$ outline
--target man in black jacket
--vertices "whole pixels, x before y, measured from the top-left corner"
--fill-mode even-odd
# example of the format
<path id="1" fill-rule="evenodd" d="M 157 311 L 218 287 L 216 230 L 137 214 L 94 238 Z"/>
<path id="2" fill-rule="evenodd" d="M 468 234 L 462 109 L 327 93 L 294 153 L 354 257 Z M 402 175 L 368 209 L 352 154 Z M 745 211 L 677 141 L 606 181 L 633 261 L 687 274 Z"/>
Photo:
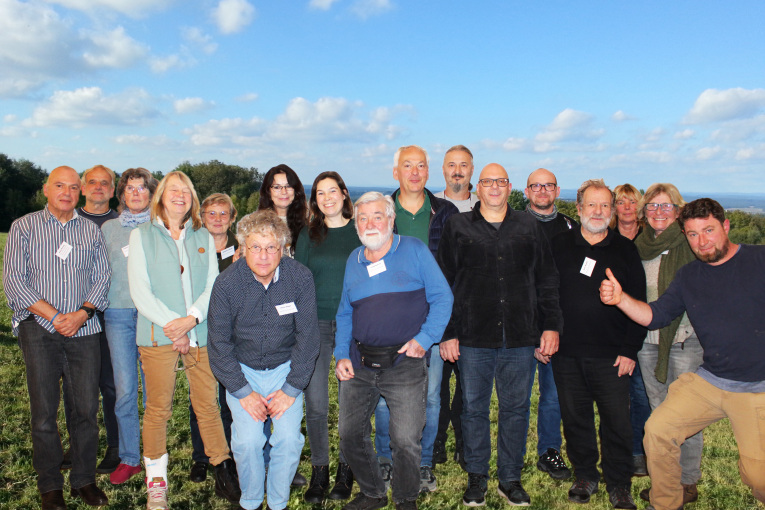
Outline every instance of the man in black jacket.
<path id="1" fill-rule="evenodd" d="M 438 198 L 425 188 L 429 173 L 427 152 L 417 145 L 403 146 L 395 153 L 393 175 L 401 187 L 392 194 L 395 206 L 395 216 L 394 233 L 418 238 L 427 245 L 434 258 L 437 253 L 442 231 L 447 220 L 451 216 L 458 213 L 457 207 L 447 200 Z M 422 451 L 420 465 L 420 492 L 431 492 L 436 490 L 437 482 L 432 470 L 433 448 L 437 432 L 440 409 L 440 390 L 443 368 L 443 361 L 439 354 L 438 346 L 434 345 L 429 352 L 428 387 L 426 409 L 426 422 L 421 441 Z M 384 400 L 382 398 L 375 412 L 376 433 L 375 445 L 385 483 L 389 486 L 392 476 L 392 455 L 390 445 L 389 427 L 390 415 Z"/>
<path id="2" fill-rule="evenodd" d="M 632 242 L 608 228 L 614 208 L 614 196 L 602 180 L 588 180 L 577 191 L 577 205 L 582 227 L 561 233 L 552 240 L 552 251 L 560 277 L 560 303 L 565 324 L 560 339 L 560 349 L 552 359 L 553 371 L 557 388 L 568 456 L 574 468 L 575 481 L 568 493 L 569 501 L 586 504 L 598 489 L 600 475 L 597 469 L 598 453 L 593 404 L 597 404 L 600 420 L 601 462 L 610 502 L 615 508 L 636 509 L 630 492 L 632 469 L 632 431 L 630 417 L 629 380 L 646 332 L 617 309 L 604 306 L 600 301 L 598 290 L 607 268 L 611 268 L 631 294 L 645 300 L 646 290 L 645 274 L 636 248 Z"/>
<path id="3" fill-rule="evenodd" d="M 529 390 L 536 363 L 534 355 L 537 345 L 542 356 L 550 356 L 557 351 L 559 333 L 563 324 L 558 301 L 558 276 L 548 242 L 538 222 L 528 213 L 511 210 L 507 202 L 511 187 L 506 171 L 499 164 L 489 164 L 481 173 L 477 188 L 480 201 L 471 212 L 454 216 L 447 222 L 439 248 L 438 260 L 455 296 L 452 315 L 440 346 L 443 359 L 458 363 L 463 392 L 463 412 L 462 417 L 465 462 L 468 473 L 468 486 L 462 499 L 465 506 L 480 506 L 484 505 L 491 452 L 490 423 L 490 401 L 495 380 L 499 402 L 497 472 L 500 493 L 511 505 L 529 505 L 530 499 L 520 482 L 528 424 Z"/>

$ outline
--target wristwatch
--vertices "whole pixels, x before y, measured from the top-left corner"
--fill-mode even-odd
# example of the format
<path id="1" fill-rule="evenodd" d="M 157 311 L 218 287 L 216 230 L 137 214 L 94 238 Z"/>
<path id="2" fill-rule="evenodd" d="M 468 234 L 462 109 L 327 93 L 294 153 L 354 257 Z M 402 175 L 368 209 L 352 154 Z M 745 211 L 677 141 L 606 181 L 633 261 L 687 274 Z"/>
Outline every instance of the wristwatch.
<path id="1" fill-rule="evenodd" d="M 95 314 L 95 308 L 90 307 L 83 305 L 77 311 L 82 310 L 86 311 L 87 315 L 87 319 L 90 320 Z"/>

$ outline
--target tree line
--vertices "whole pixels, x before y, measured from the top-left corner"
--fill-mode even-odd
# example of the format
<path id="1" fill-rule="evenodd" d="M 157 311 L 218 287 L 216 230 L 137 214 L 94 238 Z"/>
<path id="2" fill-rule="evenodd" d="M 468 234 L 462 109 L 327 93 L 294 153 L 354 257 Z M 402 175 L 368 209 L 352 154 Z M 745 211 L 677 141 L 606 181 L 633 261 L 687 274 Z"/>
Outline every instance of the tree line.
<path id="1" fill-rule="evenodd" d="M 255 168 L 226 164 L 216 160 L 192 164 L 186 160 L 172 170 L 185 172 L 191 179 L 201 200 L 213 193 L 219 192 L 230 195 L 240 217 L 257 209 L 259 201 L 259 190 L 264 176 Z M 10 159 L 6 154 L 0 153 L 0 232 L 7 232 L 14 220 L 30 212 L 42 209 L 47 204 L 41 188 L 50 173 L 27 159 Z M 765 244 L 765 216 L 741 211 L 727 211 L 726 215 L 731 225 L 730 240 L 735 243 Z M 521 190 L 512 189 L 508 201 L 511 207 L 516 210 L 525 210 L 528 201 Z M 556 200 L 557 210 L 579 221 L 574 201 Z M 158 180 L 163 177 L 162 172 L 152 172 Z M 115 197 L 110 204 L 116 209 L 118 202 Z M 80 205 L 84 204 L 83 197 Z"/>

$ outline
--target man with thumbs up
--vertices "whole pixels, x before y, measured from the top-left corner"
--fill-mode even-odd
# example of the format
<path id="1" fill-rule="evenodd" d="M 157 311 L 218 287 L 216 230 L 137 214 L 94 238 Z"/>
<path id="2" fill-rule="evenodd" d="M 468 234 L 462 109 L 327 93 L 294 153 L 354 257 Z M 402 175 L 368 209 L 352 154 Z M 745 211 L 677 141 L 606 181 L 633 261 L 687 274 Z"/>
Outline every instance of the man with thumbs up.
<path id="1" fill-rule="evenodd" d="M 601 464 L 610 501 L 614 508 L 636 509 L 631 493 L 632 457 L 632 431 L 630 418 L 629 377 L 634 368 L 646 331 L 616 309 L 603 306 L 598 298 L 597 290 L 607 268 L 611 268 L 633 295 L 645 297 L 646 289 L 645 274 L 636 248 L 631 242 L 608 228 L 614 208 L 614 195 L 601 179 L 585 181 L 577 192 L 577 208 L 582 226 L 566 231 L 554 237 L 551 243 L 553 255 L 560 275 L 560 302 L 564 324 L 558 353 L 552 356 L 553 373 L 557 387 L 568 456 L 574 468 L 575 481 L 567 494 L 569 501 L 586 504 L 598 489 L 600 475 L 597 468 L 598 456 L 593 406 L 596 402 L 600 418 Z"/>

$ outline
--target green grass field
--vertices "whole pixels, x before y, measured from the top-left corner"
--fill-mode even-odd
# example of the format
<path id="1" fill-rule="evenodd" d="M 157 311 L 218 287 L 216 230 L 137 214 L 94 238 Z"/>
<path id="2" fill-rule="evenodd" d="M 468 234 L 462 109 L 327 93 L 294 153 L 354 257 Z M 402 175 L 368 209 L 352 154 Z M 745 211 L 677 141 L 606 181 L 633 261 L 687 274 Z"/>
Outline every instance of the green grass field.
<path id="1" fill-rule="evenodd" d="M 3 295 L 0 311 L 0 435 L 0 509 L 39 509 L 40 501 L 36 486 L 36 475 L 32 467 L 32 446 L 30 436 L 29 411 L 23 360 L 15 338 L 11 335 L 10 314 Z M 724 420 L 706 431 L 699 502 L 686 507 L 695 510 L 742 509 L 763 508 L 752 496 L 750 490 L 740 482 L 737 464 L 738 454 L 729 423 Z M 173 417 L 168 435 L 170 458 L 170 502 L 173 509 L 224 509 L 233 507 L 214 495 L 212 476 L 202 485 L 187 481 L 191 452 L 188 424 L 188 393 L 185 378 L 179 376 L 177 385 Z M 536 387 L 532 399 L 531 423 L 528 436 L 528 448 L 522 481 L 532 500 L 531 509 L 579 509 L 603 510 L 611 508 L 603 486 L 586 507 L 567 502 L 566 495 L 571 481 L 554 481 L 536 470 L 536 406 L 537 394 Z M 455 462 L 450 461 L 435 470 L 439 486 L 437 492 L 419 498 L 419 508 L 429 510 L 459 508 L 467 477 Z M 99 485 L 108 495 L 111 509 L 143 508 L 146 500 L 142 480 L 137 477 L 122 486 L 110 486 L 107 475 L 97 475 Z M 337 405 L 335 401 L 330 408 L 330 440 L 333 475 L 337 456 L 337 438 L 336 427 Z M 496 492 L 496 467 L 491 472 L 486 508 L 501 508 L 507 506 Z M 313 507 L 302 502 L 302 490 L 292 490 L 289 509 L 308 509 Z M 299 469 L 306 477 L 310 477 L 310 445 L 306 444 Z M 637 500 L 638 492 L 649 485 L 649 478 L 634 478 L 633 483 L 633 497 Z M 70 510 L 90 508 L 68 497 L 68 487 L 64 488 Z M 63 424 L 63 407 L 59 421 L 65 447 L 67 442 Z M 106 447 L 103 427 L 101 433 L 100 456 Z M 336 394 L 336 381 L 332 375 L 330 394 Z M 343 504 L 325 503 L 324 508 L 341 508 Z M 492 422 L 496 423 L 496 398 L 493 403 Z M 6 234 L 0 234 L 0 249 L 5 246 Z M 454 446 L 453 439 L 447 446 L 451 454 Z M 494 455 L 491 466 L 497 463 Z M 646 505 L 638 501 L 638 508 Z"/>

